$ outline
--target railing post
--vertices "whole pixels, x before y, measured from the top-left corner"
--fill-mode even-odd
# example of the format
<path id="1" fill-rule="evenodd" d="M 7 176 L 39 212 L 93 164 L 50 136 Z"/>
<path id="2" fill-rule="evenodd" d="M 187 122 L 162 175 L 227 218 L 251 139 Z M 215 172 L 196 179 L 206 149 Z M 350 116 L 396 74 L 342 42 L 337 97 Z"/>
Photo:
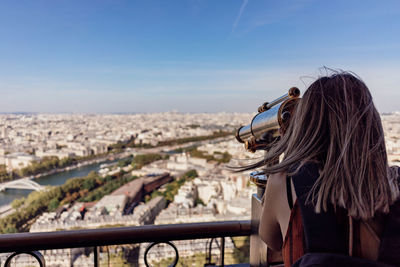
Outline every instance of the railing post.
<path id="1" fill-rule="evenodd" d="M 220 253 L 220 266 L 224 267 L 222 266 L 224 266 L 224 262 L 225 246 L 225 238 L 223 237 L 221 237 Z"/>
<path id="2" fill-rule="evenodd" d="M 96 245 L 94 248 L 94 267 L 99 267 L 99 263 L 98 252 L 98 248 Z"/>
<path id="3" fill-rule="evenodd" d="M 252 197 L 252 202 L 251 207 L 252 211 L 251 216 L 251 225 L 252 233 L 250 237 L 250 266 L 252 267 L 267 266 L 267 258 L 266 260 L 267 252 L 267 247 L 265 243 L 261 240 L 258 234 L 259 220 L 261 213 L 262 206 L 261 199 L 255 193 Z"/>

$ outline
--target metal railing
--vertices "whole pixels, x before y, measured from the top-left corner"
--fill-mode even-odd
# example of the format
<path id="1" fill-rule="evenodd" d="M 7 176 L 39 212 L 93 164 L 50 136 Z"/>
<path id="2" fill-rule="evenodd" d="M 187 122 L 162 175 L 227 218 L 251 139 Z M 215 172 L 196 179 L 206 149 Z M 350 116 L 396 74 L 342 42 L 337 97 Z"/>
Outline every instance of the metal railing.
<path id="1" fill-rule="evenodd" d="M 149 225 L 133 227 L 125 227 L 66 231 L 35 233 L 28 233 L 6 234 L 0 235 L 0 253 L 13 252 L 6 260 L 5 266 L 9 266 L 12 259 L 16 256 L 22 254 L 28 254 L 34 257 L 38 262 L 40 266 L 45 266 L 44 257 L 37 251 L 42 250 L 73 248 L 90 247 L 94 247 L 94 260 L 93 264 L 95 267 L 99 266 L 98 248 L 102 246 L 143 243 L 147 242 L 151 243 L 146 252 L 155 244 L 162 243 L 172 244 L 176 254 L 176 263 L 179 257 L 178 251 L 171 241 L 178 240 L 185 240 L 211 238 L 221 238 L 220 249 L 221 266 L 224 266 L 225 237 L 248 236 L 252 234 L 251 221 L 223 221 L 221 222 L 189 223 L 183 224 L 155 225 Z M 145 261 L 147 265 L 146 257 Z"/>

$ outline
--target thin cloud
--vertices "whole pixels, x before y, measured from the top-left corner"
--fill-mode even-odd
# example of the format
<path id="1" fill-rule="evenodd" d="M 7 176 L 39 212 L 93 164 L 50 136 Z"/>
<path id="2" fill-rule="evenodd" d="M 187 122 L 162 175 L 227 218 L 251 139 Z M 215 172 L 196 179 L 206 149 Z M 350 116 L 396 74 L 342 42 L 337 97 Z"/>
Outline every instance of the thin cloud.
<path id="1" fill-rule="evenodd" d="M 234 32 L 237 26 L 244 11 L 244 10 L 246 7 L 248 3 L 248 0 L 243 0 L 243 2 L 240 8 L 239 13 L 232 27 L 232 32 Z"/>
<path id="2" fill-rule="evenodd" d="M 289 18 L 294 16 L 294 14 L 298 13 L 311 4 L 315 0 L 297 0 L 293 1 L 279 2 L 279 4 L 275 6 L 271 7 L 267 10 L 261 7 L 258 9 L 262 12 L 254 16 L 256 16 L 251 23 L 252 28 L 278 23 Z"/>

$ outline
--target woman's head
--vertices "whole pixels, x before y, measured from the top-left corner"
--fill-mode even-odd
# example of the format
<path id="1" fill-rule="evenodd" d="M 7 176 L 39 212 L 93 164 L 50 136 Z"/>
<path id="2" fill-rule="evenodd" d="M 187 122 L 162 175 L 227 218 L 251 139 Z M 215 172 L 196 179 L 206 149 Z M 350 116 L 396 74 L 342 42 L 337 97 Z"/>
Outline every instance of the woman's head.
<path id="1" fill-rule="evenodd" d="M 319 78 L 305 92 L 297 107 L 288 130 L 278 143 L 270 150 L 265 159 L 266 164 L 281 154 L 284 154 L 283 160 L 278 164 L 266 168 L 267 173 L 292 170 L 296 167 L 298 169 L 307 162 L 316 162 L 320 168 L 320 176 L 310 195 L 311 199 L 316 206 L 316 210 L 326 209 L 329 203 L 346 208 L 351 216 L 359 218 L 370 218 L 378 211 L 387 212 L 390 204 L 397 198 L 398 190 L 391 184 L 394 177 L 387 165 L 387 157 L 382 126 L 380 117 L 373 103 L 371 95 L 367 87 L 360 79 L 349 73 L 340 73 Z"/>

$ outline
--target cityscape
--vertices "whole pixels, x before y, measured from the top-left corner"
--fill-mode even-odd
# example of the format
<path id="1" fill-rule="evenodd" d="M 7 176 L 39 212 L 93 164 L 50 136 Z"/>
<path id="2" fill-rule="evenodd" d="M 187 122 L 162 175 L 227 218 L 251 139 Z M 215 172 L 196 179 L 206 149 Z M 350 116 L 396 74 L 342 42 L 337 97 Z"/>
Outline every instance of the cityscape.
<path id="1" fill-rule="evenodd" d="M 257 187 L 248 183 L 248 173 L 233 173 L 226 166 L 238 164 L 238 160 L 259 156 L 246 152 L 242 144 L 238 143 L 234 136 L 234 130 L 250 121 L 253 114 L 226 113 L 206 114 L 183 114 L 175 112 L 153 114 L 116 114 L 96 115 L 74 114 L 1 114 L 1 156 L 3 185 L 7 185 L 0 194 L 12 194 L 16 189 L 11 186 L 20 180 L 39 181 L 44 178 L 57 176 L 87 166 L 98 167 L 81 178 L 70 178 L 58 186 L 50 186 L 44 182 L 32 193 L 21 198 L 15 198 L 9 203 L 2 203 L 0 223 L 1 232 L 8 233 L 25 231 L 40 232 L 92 228 L 217 221 L 250 219 L 250 200 Z M 44 251 L 47 266 L 91 266 L 93 255 L 69 250 L 63 250 L 56 252 Z M 181 241 L 176 245 L 189 256 L 203 252 L 207 240 Z M 33 207 L 34 199 L 50 195 L 43 207 Z M 146 243 L 132 249 L 139 255 Z M 226 249 L 233 251 L 233 243 L 226 243 Z M 25 213 L 34 213 L 34 216 L 24 216 Z M 141 266 L 144 262 L 135 262 Z M 41 208 L 47 211 L 38 212 Z"/>
<path id="2" fill-rule="evenodd" d="M 262 154 L 246 152 L 242 144 L 238 143 L 234 137 L 235 128 L 250 123 L 253 113 L 189 113 L 167 112 L 151 114 L 0 114 L 0 157 L 2 194 L 12 195 L 19 190 L 26 192 L 23 197 L 17 194 L 13 198 L 1 199 L 0 229 L 2 233 L 29 232 L 42 232 L 126 226 L 134 226 L 251 219 L 251 195 L 256 192 L 256 187 L 249 182 L 248 172 L 236 173 L 228 168 L 247 164 L 253 159 L 261 158 Z M 400 164 L 400 112 L 381 114 L 390 164 Z M 56 251 L 43 251 L 47 266 L 91 266 L 94 254 L 75 249 L 63 249 Z M 136 246 L 113 248 L 114 257 L 130 266 L 144 266 L 142 255 L 147 244 L 141 244 Z M 175 243 L 185 257 L 195 257 L 203 252 L 207 240 L 181 241 Z M 86 167 L 80 178 L 68 176 L 55 184 L 50 181 L 54 178 Z M 147 256 L 155 261 L 168 258 L 168 251 L 160 256 L 162 249 L 156 254 Z M 233 254 L 237 246 L 234 239 L 226 243 L 226 251 Z M 137 256 L 133 263 L 128 261 L 132 252 Z M 106 254 L 100 251 L 100 259 L 105 260 Z M 2 255 L 0 259 L 2 263 L 7 255 Z M 232 258 L 232 263 L 237 263 L 237 259 Z"/>
<path id="3" fill-rule="evenodd" d="M 396 215 L 395 205 L 387 207 L 391 200 L 386 179 L 364 179 L 365 172 L 371 178 L 371 166 L 376 165 L 371 153 L 380 153 L 374 145 L 363 144 L 363 158 L 354 157 L 354 147 L 361 138 L 352 138 L 359 126 L 368 110 L 379 113 L 383 128 L 388 162 L 392 176 L 400 164 L 400 90 L 400 51 L 400 1 L 317 1 L 313 0 L 267 1 L 232 0 L 146 1 L 73 1 L 23 1 L 3 0 L 0 11 L 0 101 L 0 266 L 19 267 L 45 266 L 50 267 L 203 267 L 218 266 L 243 267 L 292 265 L 300 255 L 300 246 L 306 250 L 326 251 L 310 245 L 308 231 L 304 231 L 303 238 L 294 230 L 307 229 L 308 215 L 302 211 L 305 204 L 290 197 L 290 181 L 296 197 L 300 187 L 289 175 L 278 191 L 273 189 L 273 181 L 260 166 L 274 164 L 286 156 L 270 157 L 264 152 L 283 137 L 287 142 L 287 159 L 291 167 L 298 156 L 323 163 L 328 180 L 317 176 L 307 200 L 315 201 L 317 214 L 320 206 L 327 211 L 332 203 L 337 223 L 347 225 L 348 235 L 335 235 L 332 227 L 323 226 L 317 237 L 330 246 L 330 236 L 337 236 L 349 243 L 349 255 L 384 262 L 391 257 L 385 248 L 398 239 L 392 237 L 391 226 L 398 216 L 380 216 L 380 212 Z M 309 95 L 311 112 L 329 117 L 349 119 L 341 135 L 338 126 L 323 128 L 324 133 L 334 128 L 334 138 L 320 137 L 310 123 L 292 125 L 316 139 L 299 136 L 300 150 L 292 157 L 289 152 L 296 143 L 287 130 L 293 116 L 294 104 L 302 96 Z M 343 94 L 345 101 L 368 103 L 368 109 L 334 108 L 351 102 L 329 103 Z M 337 138 L 339 143 L 331 142 L 332 157 L 319 161 L 322 150 L 316 148 L 320 142 L 322 147 Z M 318 112 L 312 98 L 319 96 L 319 86 L 325 87 Z M 376 131 L 363 135 L 368 142 L 376 139 Z M 345 219 L 342 213 L 338 206 L 346 209 L 350 215 Z M 330 90 L 330 86 L 344 88 L 343 93 Z M 266 188 L 281 198 L 277 198 L 265 193 Z M 380 164 L 376 173 L 386 173 Z M 356 91 L 360 84 L 369 90 Z M 321 115 L 316 128 L 324 124 Z M 390 186 L 398 184 L 389 180 Z"/>

